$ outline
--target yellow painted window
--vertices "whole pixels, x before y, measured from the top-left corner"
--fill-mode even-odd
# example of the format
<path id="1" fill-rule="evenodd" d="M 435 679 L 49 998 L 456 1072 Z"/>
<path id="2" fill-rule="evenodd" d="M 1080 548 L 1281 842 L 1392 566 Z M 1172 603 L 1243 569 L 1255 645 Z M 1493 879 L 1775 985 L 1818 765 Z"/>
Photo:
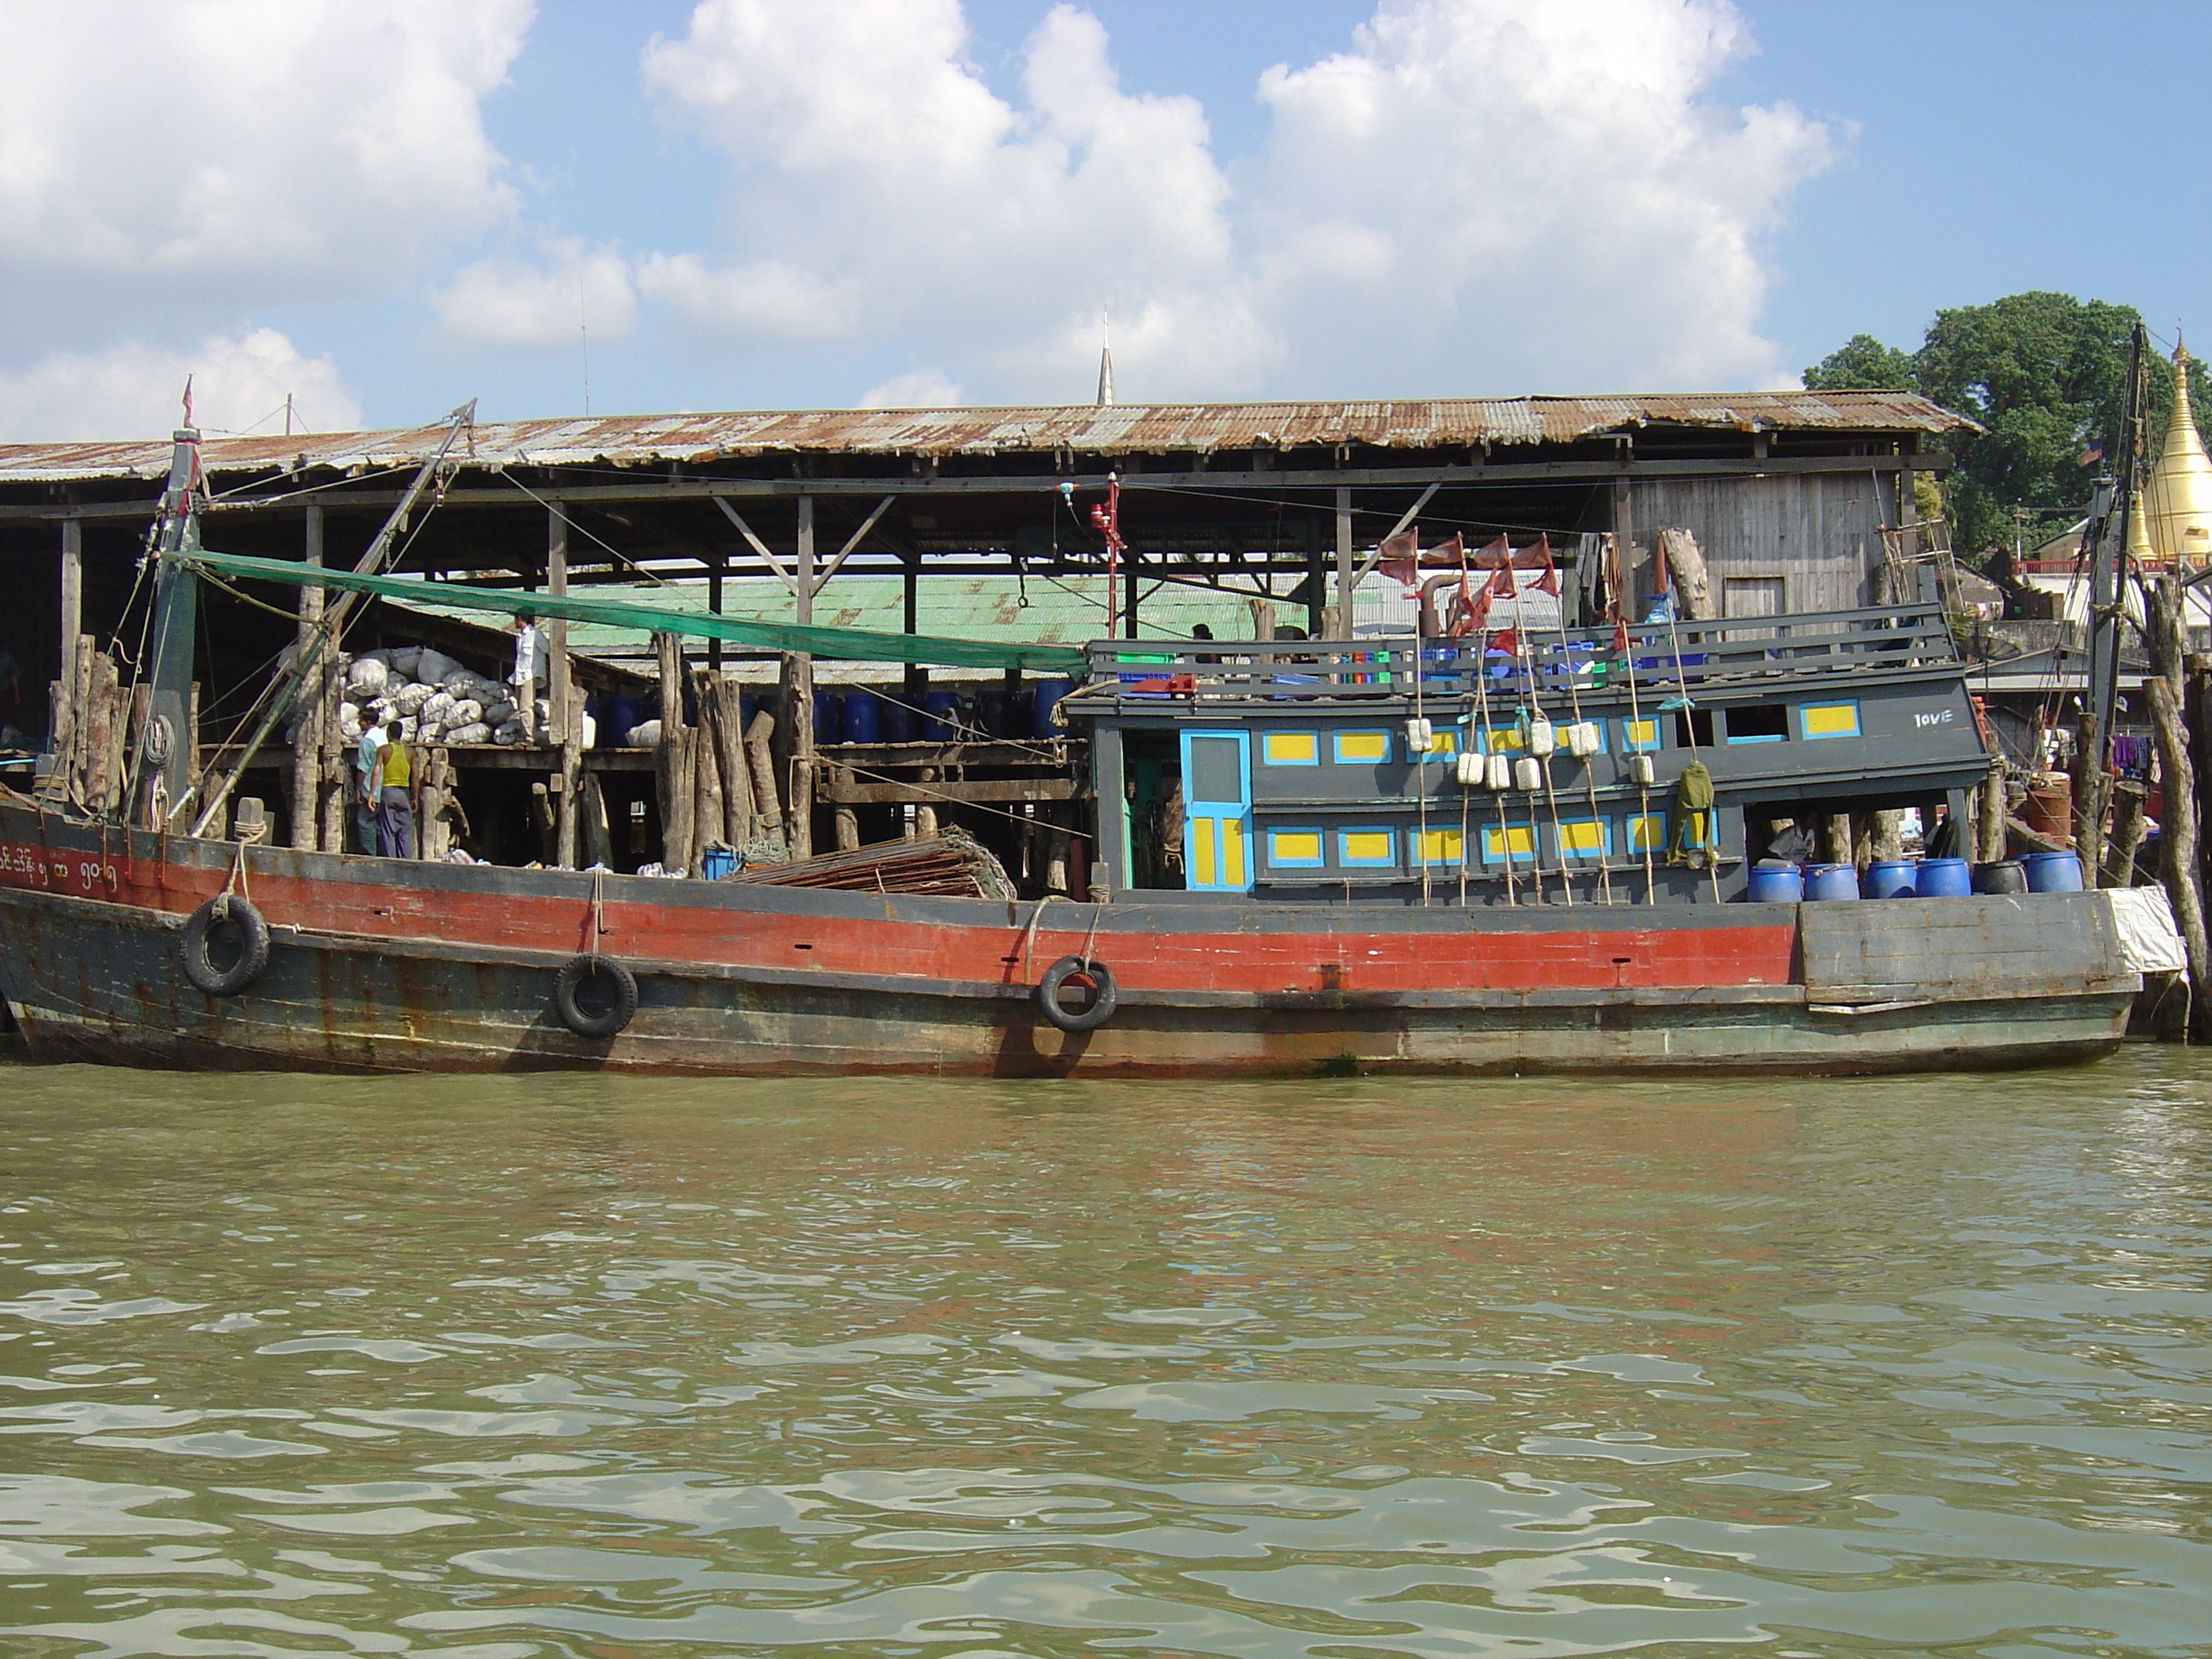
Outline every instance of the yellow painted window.
<path id="1" fill-rule="evenodd" d="M 1382 732 L 1338 732 L 1334 734 L 1334 754 L 1335 762 L 1347 763 L 1386 762 L 1389 756 L 1389 735 Z"/>
<path id="2" fill-rule="evenodd" d="M 1433 730 L 1427 754 L 1430 758 L 1450 759 L 1457 755 L 1459 744 L 1458 733 L 1453 728 L 1444 727 Z"/>
<path id="3" fill-rule="evenodd" d="M 1498 726 L 1491 729 L 1482 739 L 1484 751 L 1491 753 L 1509 752 L 1523 749 L 1526 741 L 1524 733 L 1516 726 Z"/>
<path id="4" fill-rule="evenodd" d="M 1246 859 L 1243 827 L 1241 818 L 1221 819 L 1223 886 L 1240 890 L 1246 883 Z"/>
<path id="5" fill-rule="evenodd" d="M 1455 864 L 1461 861 L 1462 855 L 1462 842 L 1461 831 L 1455 828 L 1427 830 L 1419 836 L 1421 861 L 1427 864 Z"/>
<path id="6" fill-rule="evenodd" d="M 1509 855 L 1516 862 L 1532 860 L 1535 851 L 1535 833 L 1532 824 L 1485 825 L 1480 832 L 1484 861 L 1490 863 L 1503 863 Z"/>
<path id="7" fill-rule="evenodd" d="M 1560 823 L 1558 833 L 1561 845 L 1567 853 L 1577 854 L 1600 854 L 1607 850 L 1607 836 L 1604 823 L 1596 820 L 1569 820 Z"/>
<path id="8" fill-rule="evenodd" d="M 1339 832 L 1339 852 L 1340 862 L 1349 865 L 1388 865 L 1395 860 L 1394 836 L 1388 830 L 1350 830 Z"/>
<path id="9" fill-rule="evenodd" d="M 1824 704 L 1804 705 L 1800 711 L 1802 732 L 1807 739 L 1859 736 L 1861 732 L 1858 707 L 1855 701 Z"/>
<path id="10" fill-rule="evenodd" d="M 1626 719 L 1621 721 L 1626 748 L 1632 751 L 1647 751 L 1662 747 L 1658 721 L 1656 718 Z"/>
<path id="11" fill-rule="evenodd" d="M 1269 765 L 1316 765 L 1319 763 L 1319 738 L 1317 733 L 1307 732 L 1271 732 L 1262 735 L 1261 748 L 1263 763 Z"/>
<path id="12" fill-rule="evenodd" d="M 1629 851 L 1636 853 L 1664 851 L 1666 844 L 1666 820 L 1663 814 L 1631 816 L 1627 822 Z"/>
<path id="13" fill-rule="evenodd" d="M 1317 866 L 1323 862 L 1322 839 L 1319 830 L 1272 830 L 1268 836 L 1268 859 L 1271 865 L 1278 866 Z"/>

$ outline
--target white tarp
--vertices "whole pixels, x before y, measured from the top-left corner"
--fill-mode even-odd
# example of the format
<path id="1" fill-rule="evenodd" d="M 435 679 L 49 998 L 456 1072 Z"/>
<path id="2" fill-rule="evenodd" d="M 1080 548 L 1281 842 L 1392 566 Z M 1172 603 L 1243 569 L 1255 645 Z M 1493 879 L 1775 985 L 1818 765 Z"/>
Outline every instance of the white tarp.
<path id="1" fill-rule="evenodd" d="M 2102 896 L 2109 901 L 2124 967 L 2142 973 L 2184 971 L 2187 968 L 2185 953 L 2172 918 L 2168 895 L 2160 887 L 2134 887 L 2102 890 Z"/>

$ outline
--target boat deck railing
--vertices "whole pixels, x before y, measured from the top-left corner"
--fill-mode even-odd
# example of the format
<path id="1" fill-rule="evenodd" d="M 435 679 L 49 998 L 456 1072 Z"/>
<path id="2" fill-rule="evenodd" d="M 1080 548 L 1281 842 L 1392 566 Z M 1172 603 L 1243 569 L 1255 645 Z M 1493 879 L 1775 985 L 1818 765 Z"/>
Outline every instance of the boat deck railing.
<path id="1" fill-rule="evenodd" d="M 1077 696 L 1158 696 L 1194 701 L 1406 696 L 1418 686 L 1426 696 L 1575 688 L 1583 692 L 1659 697 L 1784 679 L 1797 681 L 1850 674 L 1958 667 L 1963 660 L 1939 603 L 1783 616 L 1588 628 L 1522 628 L 1449 639 L 1417 639 L 1411 634 L 1346 641 L 1281 640 L 1267 641 L 1098 641 L 1087 645 L 1090 678 Z"/>

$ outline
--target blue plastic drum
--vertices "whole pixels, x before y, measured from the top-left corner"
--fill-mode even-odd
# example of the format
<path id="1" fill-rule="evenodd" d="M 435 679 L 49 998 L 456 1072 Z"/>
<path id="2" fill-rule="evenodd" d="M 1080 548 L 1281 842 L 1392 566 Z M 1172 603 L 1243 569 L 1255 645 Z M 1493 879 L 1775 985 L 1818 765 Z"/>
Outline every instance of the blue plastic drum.
<path id="1" fill-rule="evenodd" d="M 1798 902 L 1805 896 L 1803 878 L 1800 869 L 1794 864 L 1754 866 L 1748 875 L 1746 896 L 1748 902 Z"/>
<path id="2" fill-rule="evenodd" d="M 882 741 L 881 731 L 882 698 L 872 690 L 860 690 L 846 694 L 843 704 L 842 730 L 843 742 L 849 744 L 877 744 Z"/>
<path id="3" fill-rule="evenodd" d="M 1047 677 L 1035 680 L 1032 688 L 1032 703 L 1033 720 L 1030 735 L 1040 738 L 1050 738 L 1060 734 L 1060 731 L 1052 722 L 1051 714 L 1056 704 L 1073 690 L 1073 682 L 1068 678 Z"/>
<path id="4" fill-rule="evenodd" d="M 1857 873 L 1854 866 L 1846 864 L 1816 864 L 1805 866 L 1806 897 L 1808 901 L 1857 900 L 1861 896 Z"/>
<path id="5" fill-rule="evenodd" d="M 906 744 L 916 741 L 921 717 L 908 702 L 902 688 L 882 697 L 881 725 L 882 741 L 893 744 Z"/>
<path id="6" fill-rule="evenodd" d="M 2069 851 L 2030 853 L 2023 858 L 2029 892 L 2039 893 L 2075 892 L 2084 890 L 2082 868 L 2077 854 Z"/>
<path id="7" fill-rule="evenodd" d="M 1969 896 L 1972 890 L 1971 868 L 1966 860 L 1957 858 L 1923 859 L 1919 866 L 1916 890 L 1921 898 Z"/>
<path id="8" fill-rule="evenodd" d="M 1913 896 L 1917 890 L 1916 866 L 1912 860 L 1877 860 L 1869 865 L 1863 879 L 1863 892 L 1867 898 L 1880 899 Z"/>
<path id="9" fill-rule="evenodd" d="M 836 693 L 817 690 L 813 695 L 813 715 L 816 742 L 822 743 L 841 740 L 842 721 L 842 698 Z"/>
<path id="10" fill-rule="evenodd" d="M 932 690 L 926 695 L 923 704 L 925 716 L 922 721 L 921 740 L 939 743 L 949 743 L 957 739 L 959 699 L 956 694 L 948 690 Z"/>

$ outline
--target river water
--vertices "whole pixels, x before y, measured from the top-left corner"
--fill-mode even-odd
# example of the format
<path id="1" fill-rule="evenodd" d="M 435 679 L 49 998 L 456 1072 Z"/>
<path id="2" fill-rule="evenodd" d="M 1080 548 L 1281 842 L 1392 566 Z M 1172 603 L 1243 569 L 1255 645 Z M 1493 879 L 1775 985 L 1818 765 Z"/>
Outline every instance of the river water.
<path id="1" fill-rule="evenodd" d="M 2098 1067 L 2027 1074 L 1855 1081 L 1444 1081 L 1127 1085 L 195 1077 L 0 1065 L 0 1650 L 10 1656 L 435 1654 L 455 1659 L 788 1655 L 1668 1656 L 2211 1654 L 2212 1062 L 2135 1048 Z"/>

